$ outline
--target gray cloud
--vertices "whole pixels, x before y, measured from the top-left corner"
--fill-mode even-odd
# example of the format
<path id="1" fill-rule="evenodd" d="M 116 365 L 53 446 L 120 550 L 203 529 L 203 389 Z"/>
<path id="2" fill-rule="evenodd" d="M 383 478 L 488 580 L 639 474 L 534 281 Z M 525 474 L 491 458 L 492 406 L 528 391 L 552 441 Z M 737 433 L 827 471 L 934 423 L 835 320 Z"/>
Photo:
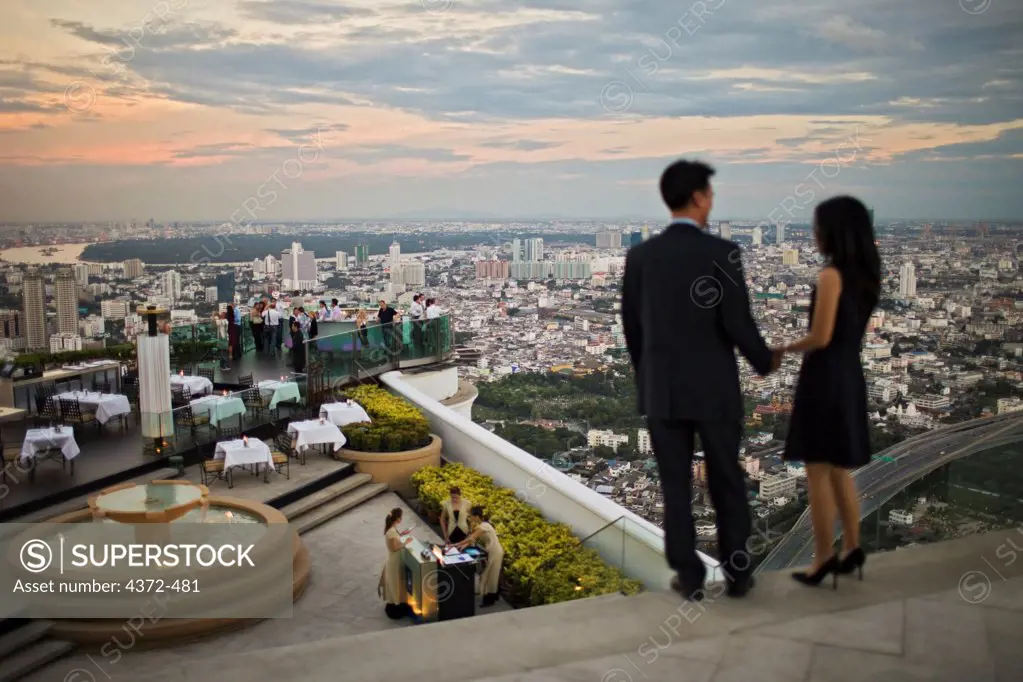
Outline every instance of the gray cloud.
<path id="1" fill-rule="evenodd" d="M 281 24 L 294 25 L 309 25 L 340 21 L 353 17 L 374 15 L 375 11 L 365 8 L 353 7 L 340 3 L 323 2 L 300 0 L 243 0 L 238 4 L 241 11 L 245 17 Z"/>
<path id="2" fill-rule="evenodd" d="M 480 146 L 489 148 L 519 150 L 520 151 L 535 151 L 559 147 L 563 143 L 543 141 L 522 139 L 494 139 L 481 142 Z"/>
<path id="3" fill-rule="evenodd" d="M 417 148 L 400 145 L 367 145 L 365 146 L 347 146 L 337 151 L 336 155 L 342 158 L 353 161 L 359 165 L 374 163 L 387 159 L 420 159 L 439 162 L 465 161 L 471 158 L 467 155 L 459 154 L 450 149 L 430 148 Z"/>

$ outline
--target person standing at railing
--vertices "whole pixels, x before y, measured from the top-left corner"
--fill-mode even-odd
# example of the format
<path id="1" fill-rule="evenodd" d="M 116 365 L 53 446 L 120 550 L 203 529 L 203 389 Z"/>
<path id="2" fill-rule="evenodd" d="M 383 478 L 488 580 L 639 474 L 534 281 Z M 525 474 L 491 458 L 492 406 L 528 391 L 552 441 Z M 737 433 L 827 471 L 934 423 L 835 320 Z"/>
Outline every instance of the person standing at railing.
<path id="1" fill-rule="evenodd" d="M 670 586 L 690 602 L 702 600 L 707 569 L 697 552 L 692 505 L 692 464 L 697 433 L 704 451 L 709 489 L 716 513 L 718 553 L 730 597 L 744 597 L 753 585 L 748 545 L 752 525 L 743 470 L 738 463 L 744 416 L 735 349 L 739 350 L 761 376 L 776 370 L 782 355 L 768 348 L 753 318 L 738 245 L 705 232 L 715 196 L 710 180 L 715 170 L 700 162 L 678 161 L 662 172 L 660 192 L 673 220 L 662 233 L 628 250 L 622 286 L 622 316 L 625 339 L 634 368 L 640 413 L 646 417 L 660 476 L 664 505 L 665 556 L 675 575 Z"/>
<path id="2" fill-rule="evenodd" d="M 291 351 L 291 355 L 293 366 L 293 371 L 297 374 L 304 374 L 306 357 L 306 350 L 303 333 L 297 320 L 290 324 Z"/>
<path id="3" fill-rule="evenodd" d="M 484 570 L 480 577 L 480 591 L 482 595 L 481 607 L 491 606 L 499 600 L 499 581 L 503 563 L 504 551 L 498 539 L 496 531 L 484 514 L 482 507 L 477 505 L 471 508 L 469 515 L 470 524 L 473 529 L 467 537 L 454 545 L 459 551 L 463 550 L 471 544 L 477 543 L 487 552 L 487 562 Z"/>
<path id="4" fill-rule="evenodd" d="M 356 313 L 355 322 L 362 349 L 367 348 L 369 343 L 368 333 L 367 316 L 364 309 L 360 308 Z"/>
<path id="5" fill-rule="evenodd" d="M 417 293 L 413 296 L 413 300 L 409 310 L 409 315 L 412 327 L 411 332 L 412 340 L 414 349 L 420 354 L 423 350 L 423 319 L 424 315 L 423 296 Z"/>
<path id="6" fill-rule="evenodd" d="M 388 304 L 384 299 L 379 300 L 379 307 L 377 315 L 378 322 L 382 328 L 385 350 L 390 353 L 397 353 L 399 348 L 399 338 L 395 326 L 395 319 L 398 314 L 396 310 Z"/>
<path id="7" fill-rule="evenodd" d="M 836 588 L 838 575 L 858 571 L 861 579 L 865 555 L 860 546 L 860 512 L 856 485 L 849 472 L 871 462 L 867 392 L 860 355 L 863 338 L 880 293 L 882 269 L 869 210 L 861 201 L 849 196 L 837 196 L 818 205 L 814 211 L 813 230 L 818 249 L 827 263 L 821 271 L 811 299 L 809 333 L 798 341 L 782 348 L 783 352 L 805 352 L 797 384 L 783 459 L 805 463 L 816 552 L 809 570 L 791 574 L 796 581 L 815 586 L 831 573 Z M 840 518 L 842 529 L 842 554 L 834 552 L 835 516 Z"/>
<path id="8" fill-rule="evenodd" d="M 318 322 L 316 313 L 310 310 L 307 314 L 308 322 L 306 333 L 308 339 L 312 340 L 318 337 Z"/>
<path id="9" fill-rule="evenodd" d="M 234 306 L 228 304 L 225 315 L 227 323 L 227 334 L 229 357 L 233 360 L 237 360 L 241 358 L 241 331 Z"/>
<path id="10" fill-rule="evenodd" d="M 264 340 L 265 350 L 270 357 L 276 357 L 278 353 L 278 348 L 277 339 L 281 321 L 281 317 L 275 302 L 271 302 L 269 306 L 263 312 Z"/>
<path id="11" fill-rule="evenodd" d="M 327 306 L 326 301 L 322 300 L 319 303 L 319 308 L 316 314 L 319 321 L 326 321 L 329 319 L 330 311 Z"/>
<path id="12" fill-rule="evenodd" d="M 228 358 L 230 354 L 229 331 L 229 323 L 227 317 L 227 313 L 213 313 L 213 322 L 217 335 L 217 346 L 221 371 L 228 371 Z"/>
<path id="13" fill-rule="evenodd" d="M 256 353 L 262 353 L 264 345 L 263 309 L 263 304 L 260 300 L 253 307 L 249 314 L 249 323 L 255 346 Z"/>

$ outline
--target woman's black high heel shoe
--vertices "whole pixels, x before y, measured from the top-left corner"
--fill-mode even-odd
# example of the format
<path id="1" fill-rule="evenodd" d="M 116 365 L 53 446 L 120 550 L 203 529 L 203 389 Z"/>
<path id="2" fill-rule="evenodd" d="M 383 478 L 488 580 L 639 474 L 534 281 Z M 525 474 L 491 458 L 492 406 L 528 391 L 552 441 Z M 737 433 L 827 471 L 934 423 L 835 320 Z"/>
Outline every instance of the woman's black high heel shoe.
<path id="1" fill-rule="evenodd" d="M 804 572 L 798 572 L 792 573 L 792 578 L 798 582 L 810 586 L 818 586 L 829 574 L 833 574 L 833 589 L 837 589 L 838 576 L 842 565 L 837 555 L 834 555 L 812 573 Z"/>
<path id="2" fill-rule="evenodd" d="M 858 570 L 858 579 L 863 581 L 863 568 L 866 556 L 862 549 L 858 547 L 851 551 L 841 560 L 841 564 L 839 569 L 839 573 L 844 574 L 850 574 Z"/>

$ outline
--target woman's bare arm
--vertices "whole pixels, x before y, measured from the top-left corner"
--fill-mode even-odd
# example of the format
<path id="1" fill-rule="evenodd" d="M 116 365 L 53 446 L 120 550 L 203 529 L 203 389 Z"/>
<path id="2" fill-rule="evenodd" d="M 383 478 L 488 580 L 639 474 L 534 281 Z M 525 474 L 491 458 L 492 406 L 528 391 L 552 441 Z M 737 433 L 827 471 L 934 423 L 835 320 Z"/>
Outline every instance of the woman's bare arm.
<path id="1" fill-rule="evenodd" d="M 810 351 L 826 348 L 830 343 L 834 330 L 842 284 L 841 276 L 836 268 L 829 266 L 820 271 L 817 287 L 814 318 L 808 334 L 796 342 L 785 347 L 786 352 Z"/>

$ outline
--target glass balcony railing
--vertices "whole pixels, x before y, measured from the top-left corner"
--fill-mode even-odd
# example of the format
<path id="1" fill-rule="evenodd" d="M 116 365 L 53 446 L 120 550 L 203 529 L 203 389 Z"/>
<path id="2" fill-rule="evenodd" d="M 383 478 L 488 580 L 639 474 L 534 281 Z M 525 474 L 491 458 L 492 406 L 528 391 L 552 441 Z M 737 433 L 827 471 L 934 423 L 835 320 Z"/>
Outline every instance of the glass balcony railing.
<path id="1" fill-rule="evenodd" d="M 909 484 L 893 496 L 883 495 L 867 496 L 861 502 L 864 519 L 861 525 L 861 544 L 866 552 L 887 551 L 998 530 L 1020 528 L 1023 522 L 1023 433 L 1017 433 L 1012 440 L 953 461 Z"/>
<path id="2" fill-rule="evenodd" d="M 529 585 L 529 602 L 533 605 L 539 605 L 584 598 L 617 592 L 624 594 L 634 594 L 641 590 L 641 584 L 637 581 L 626 578 L 627 564 L 631 539 L 629 524 L 636 525 L 623 515 L 580 540 L 580 546 L 568 548 L 544 559 L 534 574 Z"/>
<path id="3" fill-rule="evenodd" d="M 237 438 L 302 412 L 307 402 L 307 376 L 303 374 L 285 375 L 284 384 L 294 384 L 298 391 L 288 386 L 267 388 L 258 384 L 252 388 L 233 392 L 220 391 L 208 396 L 193 398 L 186 404 L 175 405 L 170 414 L 163 417 L 165 424 L 166 441 L 168 450 L 181 451 L 196 447 L 212 447 L 216 442 Z"/>
<path id="4" fill-rule="evenodd" d="M 435 319 L 418 321 L 406 320 L 389 325 L 371 324 L 360 330 L 352 323 L 341 322 L 331 323 L 328 329 L 344 328 L 340 331 L 321 335 L 306 342 L 306 361 L 310 368 L 316 367 L 327 388 L 349 380 L 373 376 L 415 361 L 439 361 L 449 356 L 453 350 L 450 316 L 443 316 Z"/>

